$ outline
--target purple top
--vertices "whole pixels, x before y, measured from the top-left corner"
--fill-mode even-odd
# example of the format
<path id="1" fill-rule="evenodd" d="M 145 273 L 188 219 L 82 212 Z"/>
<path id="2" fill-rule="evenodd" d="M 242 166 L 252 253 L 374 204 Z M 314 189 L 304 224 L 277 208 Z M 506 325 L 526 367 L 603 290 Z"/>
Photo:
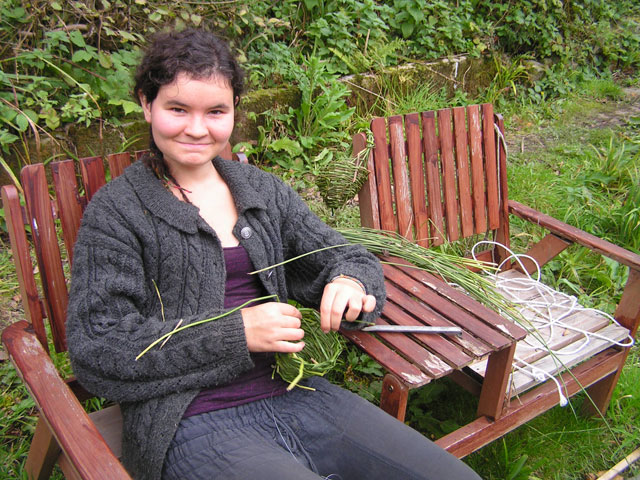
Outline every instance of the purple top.
<path id="1" fill-rule="evenodd" d="M 240 375 L 228 384 L 201 390 L 188 407 L 184 414 L 183 418 L 207 412 L 236 406 L 269 397 L 285 394 L 287 384 L 277 376 L 272 378 L 274 357 L 274 353 L 251 353 L 251 357 L 255 364 L 254 368 Z M 223 248 L 227 275 L 226 279 L 224 308 L 228 309 L 236 307 L 251 299 L 258 298 L 267 294 L 257 276 L 247 274 L 255 269 L 243 246 Z"/>

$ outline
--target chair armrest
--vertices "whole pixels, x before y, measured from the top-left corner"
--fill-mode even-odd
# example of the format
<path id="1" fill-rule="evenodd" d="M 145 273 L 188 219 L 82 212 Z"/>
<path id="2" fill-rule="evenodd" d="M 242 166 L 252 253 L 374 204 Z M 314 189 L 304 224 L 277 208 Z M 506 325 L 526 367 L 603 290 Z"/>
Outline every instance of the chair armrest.
<path id="1" fill-rule="evenodd" d="M 640 271 L 640 255 L 639 255 L 593 235 L 583 231 L 513 200 L 508 201 L 509 212 L 519 217 L 545 228 L 555 235 L 572 242 L 577 243 L 630 267 Z"/>
<path id="2" fill-rule="evenodd" d="M 23 320 L 12 324 L 2 332 L 2 340 L 15 367 L 35 401 L 41 415 L 61 449 L 75 468 L 80 478 L 87 479 L 132 480 L 125 469 L 109 448 L 82 406 L 69 388 L 59 375 L 51 360 L 36 337 L 29 323 Z"/>

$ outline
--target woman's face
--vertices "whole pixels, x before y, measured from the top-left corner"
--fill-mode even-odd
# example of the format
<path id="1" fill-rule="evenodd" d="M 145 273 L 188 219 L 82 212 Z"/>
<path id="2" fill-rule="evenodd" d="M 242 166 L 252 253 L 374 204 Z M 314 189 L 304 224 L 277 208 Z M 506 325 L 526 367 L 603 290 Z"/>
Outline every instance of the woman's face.
<path id="1" fill-rule="evenodd" d="M 141 94 L 141 101 L 146 121 L 151 124 L 153 138 L 170 170 L 197 167 L 209 162 L 222 151 L 228 142 L 234 126 L 234 98 L 232 89 L 223 77 L 213 76 L 207 79 L 195 79 L 181 72 L 174 82 L 161 87 L 156 98 L 149 104 Z"/>

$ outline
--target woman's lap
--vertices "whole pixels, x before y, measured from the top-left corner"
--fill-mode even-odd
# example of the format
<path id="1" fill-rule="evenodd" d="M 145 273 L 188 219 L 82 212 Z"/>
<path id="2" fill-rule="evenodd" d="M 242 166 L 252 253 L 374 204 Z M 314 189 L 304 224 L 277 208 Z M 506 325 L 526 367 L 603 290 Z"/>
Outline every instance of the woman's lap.
<path id="1" fill-rule="evenodd" d="M 170 448 L 165 464 L 165 478 L 211 478 L 314 479 L 328 477 L 334 480 L 403 478 L 401 479 L 479 479 L 468 467 L 418 433 L 360 397 L 319 378 L 313 378 L 307 383 L 317 391 L 297 389 L 285 395 L 233 408 L 196 416 L 182 421 Z"/>

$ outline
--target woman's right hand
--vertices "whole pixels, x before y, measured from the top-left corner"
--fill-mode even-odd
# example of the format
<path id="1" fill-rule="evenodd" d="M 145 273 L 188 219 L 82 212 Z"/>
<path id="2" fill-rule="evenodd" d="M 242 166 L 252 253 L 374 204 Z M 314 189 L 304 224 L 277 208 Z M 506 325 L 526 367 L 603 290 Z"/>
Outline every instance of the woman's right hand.
<path id="1" fill-rule="evenodd" d="M 251 307 L 241 309 L 248 349 L 252 352 L 269 352 L 292 353 L 301 351 L 305 344 L 301 341 L 304 335 L 301 325 L 302 315 L 298 309 L 287 303 L 270 302 Z"/>

